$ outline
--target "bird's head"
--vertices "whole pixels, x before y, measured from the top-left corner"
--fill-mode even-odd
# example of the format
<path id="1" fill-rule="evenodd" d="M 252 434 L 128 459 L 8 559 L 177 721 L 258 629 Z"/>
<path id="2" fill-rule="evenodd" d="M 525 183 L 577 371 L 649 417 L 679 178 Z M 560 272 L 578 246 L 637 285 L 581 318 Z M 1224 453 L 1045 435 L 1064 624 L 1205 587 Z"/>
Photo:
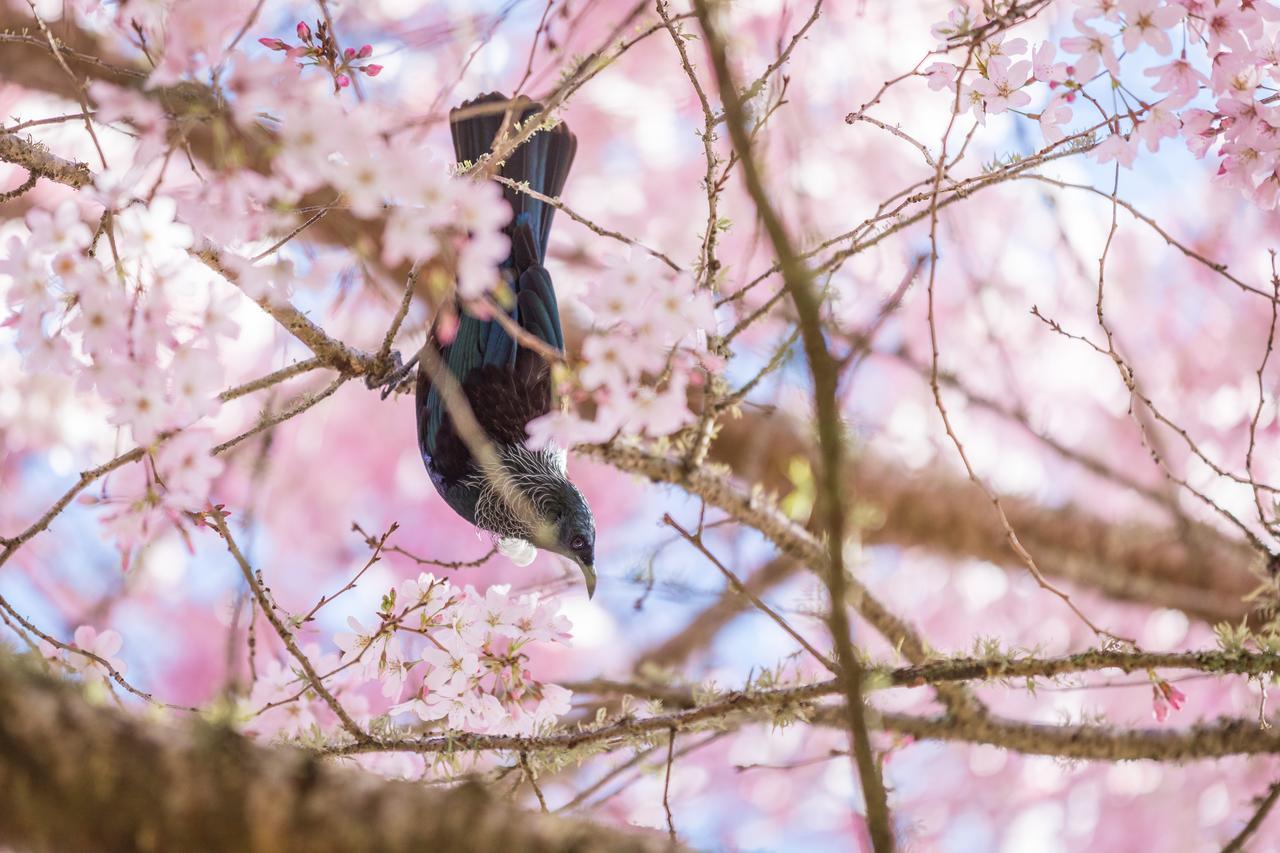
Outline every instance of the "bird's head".
<path id="1" fill-rule="evenodd" d="M 596 584 L 596 575 L 594 564 L 596 531 L 594 517 L 583 495 L 571 482 L 564 480 L 553 499 L 545 507 L 551 527 L 550 541 L 543 547 L 574 561 L 583 573 L 589 597 L 593 595 Z"/>

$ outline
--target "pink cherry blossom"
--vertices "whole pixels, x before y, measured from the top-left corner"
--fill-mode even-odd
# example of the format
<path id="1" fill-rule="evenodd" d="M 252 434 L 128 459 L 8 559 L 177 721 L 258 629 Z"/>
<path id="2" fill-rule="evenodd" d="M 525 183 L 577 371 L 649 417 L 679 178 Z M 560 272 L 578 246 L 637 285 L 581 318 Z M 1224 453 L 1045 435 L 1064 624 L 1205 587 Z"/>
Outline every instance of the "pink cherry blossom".
<path id="1" fill-rule="evenodd" d="M 1073 22 L 1078 35 L 1062 39 L 1060 45 L 1066 52 L 1080 56 L 1075 63 L 1074 77 L 1082 81 L 1090 79 L 1097 73 L 1100 67 L 1104 68 L 1112 75 L 1117 77 L 1120 73 L 1119 64 L 1111 37 L 1103 33 L 1078 18 Z"/>
<path id="2" fill-rule="evenodd" d="M 1189 149 L 1198 157 L 1204 157 L 1218 135 L 1218 130 L 1214 125 L 1218 118 L 1215 114 L 1203 109 L 1191 109 L 1183 112 L 1181 116 L 1183 131 Z"/>
<path id="3" fill-rule="evenodd" d="M 592 335 L 583 343 L 583 354 L 587 362 L 579 373 L 579 378 L 585 388 L 593 389 L 605 386 L 617 388 L 625 387 L 637 369 L 636 363 L 630 359 L 645 352 L 645 348 L 621 335 Z"/>
<path id="4" fill-rule="evenodd" d="M 90 228 L 82 219 L 78 205 L 74 201 L 68 200 L 61 203 L 52 213 L 38 208 L 30 211 L 24 219 L 30 231 L 30 242 L 50 252 L 66 251 L 75 252 L 85 249 L 89 244 L 91 236 Z"/>
<path id="5" fill-rule="evenodd" d="M 458 294 L 465 299 L 476 299 L 495 288 L 500 281 L 496 271 L 510 251 L 510 240 L 499 231 L 481 231 L 472 233 L 462 244 L 457 253 L 456 266 L 458 281 Z"/>
<path id="6" fill-rule="evenodd" d="M 1167 138 L 1175 138 L 1180 134 L 1181 125 L 1177 117 L 1170 111 L 1164 108 L 1163 103 L 1151 108 L 1144 119 L 1136 126 L 1135 133 L 1138 139 L 1145 143 L 1149 151 L 1154 153 L 1159 149 L 1161 140 Z"/>
<path id="7" fill-rule="evenodd" d="M 932 62 L 923 72 L 928 81 L 928 85 L 931 90 L 938 91 L 948 89 L 953 87 L 957 78 L 958 68 L 950 62 Z"/>
<path id="8" fill-rule="evenodd" d="M 1033 74 L 1035 80 L 1046 83 L 1059 83 L 1069 78 L 1065 63 L 1055 62 L 1056 48 L 1053 42 L 1047 42 L 1041 44 L 1035 51 L 1032 62 Z"/>
<path id="9" fill-rule="evenodd" d="M 1061 126 L 1071 120 L 1073 115 L 1072 107 L 1062 95 L 1054 97 L 1046 107 L 1042 110 L 1039 121 L 1043 136 L 1048 143 L 1055 143 L 1065 138 L 1065 132 Z"/>
<path id="10" fill-rule="evenodd" d="M 994 59 L 987 64 L 987 77 L 975 79 L 972 84 L 973 90 L 984 97 L 984 113 L 989 114 L 998 114 L 1012 108 L 1026 107 L 1031 101 L 1030 95 L 1020 90 L 1026 83 L 1031 64 L 1025 60 L 1010 64 L 1004 57 Z"/>
<path id="11" fill-rule="evenodd" d="M 100 632 L 92 626 L 82 624 L 74 631 L 74 647 L 104 660 L 106 665 L 88 656 L 64 652 L 64 661 L 73 670 L 82 675 L 86 682 L 108 684 L 111 676 L 108 666 L 124 676 L 128 670 L 126 664 L 116 656 L 123 646 L 123 637 L 117 630 L 109 629 Z"/>
<path id="12" fill-rule="evenodd" d="M 1120 8 L 1124 16 L 1123 43 L 1126 51 L 1136 51 L 1144 42 L 1162 55 L 1172 51 L 1173 46 L 1167 31 L 1181 20 L 1186 15 L 1186 9 L 1175 3 L 1165 3 L 1161 0 L 1121 0 Z"/>
<path id="13" fill-rule="evenodd" d="M 171 197 L 158 197 L 146 205 L 132 205 L 114 216 L 114 225 L 118 250 L 126 258 L 145 258 L 147 263 L 158 271 L 169 271 L 189 261 L 187 251 L 192 247 L 194 240 L 191 229 L 175 220 L 176 202 Z"/>
<path id="14" fill-rule="evenodd" d="M 1207 50 L 1211 55 L 1220 53 L 1224 48 L 1234 51 L 1248 52 L 1248 42 L 1241 29 L 1250 22 L 1250 18 L 1240 11 L 1235 0 L 1209 0 L 1191 24 L 1192 28 L 1203 32 L 1208 39 Z"/>
<path id="15" fill-rule="evenodd" d="M 1153 688 L 1153 717 L 1158 723 L 1162 723 L 1166 721 L 1170 712 L 1170 708 L 1165 698 L 1158 689 Z"/>
<path id="16" fill-rule="evenodd" d="M 1133 141 L 1118 133 L 1111 133 L 1092 153 L 1099 164 L 1104 164 L 1113 161 L 1125 168 L 1131 168 L 1137 156 L 1138 151 Z"/>
<path id="17" fill-rule="evenodd" d="M 200 430 L 184 430 L 160 446 L 154 457 L 154 465 L 157 478 L 163 485 L 168 503 L 177 508 L 192 511 L 201 510 L 209 501 L 211 485 L 224 468 L 223 462 L 211 453 L 213 443 L 210 436 Z"/>
<path id="18" fill-rule="evenodd" d="M 1144 70 L 1145 75 L 1158 78 L 1152 88 L 1158 92 L 1167 93 L 1166 108 L 1175 109 L 1189 102 L 1198 92 L 1201 87 L 1209 82 L 1208 78 L 1194 67 L 1184 58 L 1178 58 L 1162 66 L 1155 66 Z"/>
<path id="19" fill-rule="evenodd" d="M 1121 12 L 1122 6 L 1119 0 L 1073 0 L 1080 7 L 1075 14 L 1079 19 L 1086 20 L 1100 17 L 1111 22 L 1117 22 L 1121 20 Z"/>
<path id="20" fill-rule="evenodd" d="M 1167 720 L 1171 710 L 1176 711 L 1181 709 L 1187 698 L 1185 694 L 1172 684 L 1156 675 L 1152 674 L 1153 716 L 1157 722 L 1163 723 Z"/>

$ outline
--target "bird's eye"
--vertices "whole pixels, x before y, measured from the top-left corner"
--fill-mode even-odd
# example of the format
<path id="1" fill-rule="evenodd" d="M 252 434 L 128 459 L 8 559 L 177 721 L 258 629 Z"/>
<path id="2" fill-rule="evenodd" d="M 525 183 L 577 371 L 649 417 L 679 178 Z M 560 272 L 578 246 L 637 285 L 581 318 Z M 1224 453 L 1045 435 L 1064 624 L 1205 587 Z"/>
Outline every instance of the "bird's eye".
<path id="1" fill-rule="evenodd" d="M 581 535 L 575 535 L 570 542 L 570 548 L 576 550 L 581 549 L 585 544 L 585 538 Z"/>

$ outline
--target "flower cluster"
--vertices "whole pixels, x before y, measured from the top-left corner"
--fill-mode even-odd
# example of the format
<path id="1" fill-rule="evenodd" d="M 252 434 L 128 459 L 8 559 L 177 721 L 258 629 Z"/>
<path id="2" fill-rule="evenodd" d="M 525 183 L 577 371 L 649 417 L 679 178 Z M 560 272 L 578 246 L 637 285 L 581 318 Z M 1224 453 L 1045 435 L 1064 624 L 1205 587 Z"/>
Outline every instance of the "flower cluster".
<path id="1" fill-rule="evenodd" d="M 500 188 L 494 183 L 452 179 L 443 164 L 430 158 L 418 158 L 426 161 L 410 183 L 401 186 L 397 194 L 402 202 L 388 216 L 382 251 L 383 262 L 390 265 L 405 261 L 421 261 L 435 256 L 451 262 L 456 274 L 458 296 L 465 300 L 475 300 L 498 285 L 497 268 L 510 252 L 510 240 L 501 230 L 511 218 L 511 212 Z"/>
<path id="2" fill-rule="evenodd" d="M 970 70 L 948 61 L 935 62 L 922 72 L 934 90 L 952 89 L 981 122 L 990 115 L 1015 110 L 1039 122 L 1045 140 L 1053 145 L 1064 140 L 1078 99 L 1085 99 L 1104 114 L 1100 127 L 1107 135 L 1092 153 L 1099 162 L 1131 167 L 1142 144 L 1154 153 L 1165 138 L 1184 137 L 1191 151 L 1201 157 L 1218 144 L 1219 179 L 1250 197 L 1260 207 L 1272 210 L 1280 199 L 1280 110 L 1271 94 L 1280 78 L 1280 7 L 1270 0 L 1077 0 L 1069 36 L 1039 45 L 1030 55 L 1027 40 L 996 35 L 977 41 Z M 967 54 L 969 38 L 1012 10 L 1009 3 L 981 4 L 961 2 L 933 32 L 944 40 L 941 50 Z M 1048 100 L 1037 114 L 1023 111 L 1033 102 L 1030 91 L 1038 82 L 1048 90 Z M 1099 99 L 1090 92 L 1095 81 L 1102 81 L 1108 96 Z M 1068 61 L 1055 62 L 1059 47 Z"/>
<path id="3" fill-rule="evenodd" d="M 499 734 L 529 734 L 552 725 L 569 707 L 570 691 L 553 684 L 538 683 L 526 667 L 530 644 L 563 642 L 568 639 L 570 626 L 555 600 L 544 601 L 536 594 L 512 596 L 506 586 L 491 587 L 482 595 L 469 586 L 461 589 L 444 579 L 423 573 L 416 579 L 405 580 L 384 597 L 378 623 L 370 628 L 354 617 L 349 618 L 350 630 L 334 637 L 341 651 L 341 664 L 352 667 L 361 682 L 380 682 L 383 696 L 394 703 L 390 713 L 412 712 L 425 722 L 441 722 L 450 729 Z"/>
<path id="4" fill-rule="evenodd" d="M 183 80 L 207 76 L 209 70 L 225 62 L 228 52 L 253 5 L 252 0 L 223 0 L 217 4 L 183 0 L 179 2 L 115 3 L 114 22 L 118 31 L 155 62 L 148 79 L 148 87 L 175 85 Z"/>
<path id="5" fill-rule="evenodd" d="M 333 78 L 335 92 L 351 85 L 351 73 L 359 72 L 375 78 L 383 69 L 382 65 L 367 62 L 373 52 L 372 45 L 366 44 L 359 49 L 349 48 L 339 51 L 337 44 L 324 21 L 317 21 L 315 32 L 306 22 L 298 21 L 296 32 L 301 44 L 292 45 L 278 38 L 264 37 L 259 39 L 259 43 L 273 50 L 284 52 L 291 59 L 297 60 L 300 67 L 311 65 L 326 68 Z"/>
<path id="6" fill-rule="evenodd" d="M 106 419 L 150 451 L 142 477 L 124 474 L 113 483 L 110 501 L 119 508 L 106 519 L 124 548 L 145 540 L 164 518 L 181 524 L 181 513 L 201 508 L 221 464 L 207 456 L 212 438 L 203 430 L 186 431 L 166 444 L 161 440 L 215 413 L 222 384 L 220 351 L 226 341 L 239 335 L 231 315 L 238 296 L 198 285 L 202 268 L 195 267 L 186 253 L 192 242 L 191 230 L 174 221 L 175 201 L 161 195 L 147 204 L 133 202 L 114 215 L 99 238 L 96 256 L 89 253 L 92 235 L 73 202 L 67 201 L 52 213 L 35 208 L 26 216 L 27 236 L 10 236 L 0 256 L 0 298 L 27 372 L 55 374 L 74 379 L 80 392 L 95 392 L 106 407 Z"/>
<path id="7" fill-rule="evenodd" d="M 111 243 L 92 257 L 88 251 L 91 235 L 74 202 L 67 202 L 51 213 L 36 208 L 27 215 L 28 237 L 11 236 L 0 259 L 0 284 L 5 284 L 4 303 L 11 313 L 5 324 L 14 327 L 26 370 L 63 373 L 77 377 L 83 390 L 96 389 L 108 405 L 110 423 L 131 429 L 134 440 L 148 446 L 164 431 L 183 427 L 215 411 L 222 378 L 217 354 L 223 340 L 238 336 L 238 325 L 230 318 L 237 296 L 218 297 L 210 288 L 204 300 L 190 298 L 190 281 L 179 281 L 193 271 L 187 253 L 193 238 L 190 229 L 174 221 L 175 202 L 159 196 L 148 204 L 132 203 L 111 218 L 110 234 L 98 243 Z M 115 256 L 111 269 L 98 258 Z"/>
<path id="8" fill-rule="evenodd" d="M 436 259 L 456 277 L 460 296 L 471 301 L 499 285 L 496 269 L 509 252 L 509 241 L 500 231 L 512 215 L 499 190 L 488 182 L 451 179 L 450 167 L 389 122 L 396 118 L 370 104 L 344 104 L 319 80 L 300 76 L 299 67 L 318 64 L 330 72 L 334 93 L 350 85 L 355 72 L 377 77 L 383 67 L 370 62 L 372 45 L 339 49 L 326 23 L 297 23 L 298 45 L 271 36 L 258 42 L 294 61 L 287 63 L 231 52 L 185 51 L 185 66 L 152 75 L 151 83 L 172 83 L 195 74 L 205 64 L 229 62 L 223 90 L 237 123 L 247 128 L 266 123 L 278 132 L 280 147 L 270 175 L 243 169 L 222 169 L 206 177 L 195 200 L 174 192 L 185 221 L 221 245 L 230 247 L 265 236 L 270 226 L 288 225 L 271 208 L 291 204 L 308 192 L 327 185 L 341 193 L 344 206 L 363 219 L 388 218 L 381 259 L 388 265 Z M 103 122 L 126 122 L 140 132 L 141 147 L 160 157 L 167 124 L 164 114 L 148 99 L 111 84 L 96 82 L 90 94 Z M 201 20 L 200 4 L 180 4 L 142 20 L 135 17 L 120 21 L 163 44 L 171 28 L 189 19 L 219 29 L 227 16 L 211 8 Z M 216 208 L 222 215 L 208 216 Z"/>
<path id="9" fill-rule="evenodd" d="M 609 259 L 604 275 L 592 282 L 585 302 L 594 313 L 594 327 L 582 345 L 583 364 L 569 382 L 566 396 L 594 404 L 594 419 L 586 420 L 572 412 L 555 412 L 534 422 L 529 429 L 536 445 L 556 438 L 562 443 L 604 441 L 619 433 L 644 434 L 652 438 L 669 435 L 689 423 L 692 417 L 687 404 L 687 389 L 698 365 L 709 366 L 712 360 L 706 350 L 707 334 L 714 334 L 716 318 L 710 294 L 697 288 L 691 275 L 675 273 L 652 257 L 619 257 Z"/>
<path id="10" fill-rule="evenodd" d="M 101 518 L 121 549 L 122 567 L 128 568 L 133 551 L 148 542 L 164 527 L 171 527 L 183 537 L 189 550 L 195 550 L 188 533 L 191 526 L 204 526 L 197 513 L 210 507 L 209 495 L 214 481 L 223 471 L 223 462 L 211 454 L 212 438 L 208 430 L 192 429 L 179 432 L 145 457 L 141 466 L 130 468 L 120 474 L 100 496 L 87 495 L 80 498 L 83 503 L 107 506 L 109 511 Z"/>
<path id="11" fill-rule="evenodd" d="M 309 682 L 293 657 L 286 655 L 282 658 L 268 661 L 265 666 L 260 665 L 251 692 L 241 705 L 243 714 L 242 729 L 250 734 L 299 738 L 311 735 L 319 736 L 337 725 L 337 719 L 315 691 L 307 689 Z M 301 646 L 301 651 L 318 671 L 332 674 L 324 680 L 329 690 L 335 694 L 341 694 L 345 709 L 362 724 L 368 721 L 368 709 L 360 694 L 353 691 L 355 682 L 348 671 L 340 671 L 337 654 L 323 654 L 315 643 Z"/>
<path id="12" fill-rule="evenodd" d="M 347 105 L 317 92 L 315 86 L 283 73 L 279 63 L 261 60 L 239 63 L 228 84 L 235 97 L 232 110 L 240 123 L 252 126 L 268 115 L 278 130 L 281 148 L 274 171 L 293 197 L 328 185 L 342 194 L 344 205 L 362 219 L 386 218 L 381 259 L 386 266 L 436 259 L 455 274 L 459 296 L 472 301 L 499 286 L 498 267 L 510 252 L 509 240 L 500 230 L 511 220 L 511 211 L 499 187 L 491 182 L 451 177 L 449 165 L 388 123 L 390 116 L 368 104 Z M 363 48 L 346 61 L 358 61 L 365 52 Z"/>

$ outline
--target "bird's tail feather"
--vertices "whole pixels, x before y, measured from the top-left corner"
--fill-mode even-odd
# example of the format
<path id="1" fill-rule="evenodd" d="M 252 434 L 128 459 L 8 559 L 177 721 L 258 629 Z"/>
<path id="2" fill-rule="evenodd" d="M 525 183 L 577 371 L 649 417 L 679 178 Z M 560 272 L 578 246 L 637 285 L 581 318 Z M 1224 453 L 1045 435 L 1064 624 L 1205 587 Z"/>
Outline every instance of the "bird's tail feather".
<path id="1" fill-rule="evenodd" d="M 543 195 L 554 198 L 560 195 L 576 152 L 577 139 L 562 122 L 551 130 L 537 132 L 506 159 L 499 174 L 517 183 L 527 182 L 531 189 Z M 521 95 L 513 99 L 498 93 L 487 93 L 450 110 L 450 120 L 455 152 L 459 161 L 474 161 L 489 152 L 508 112 L 512 123 L 527 120 L 542 110 L 542 106 Z M 545 257 L 554 208 L 522 192 L 504 186 L 504 193 L 513 210 L 513 224 L 507 228 L 513 232 L 518 222 L 528 221 L 531 231 L 537 238 L 538 261 Z"/>

